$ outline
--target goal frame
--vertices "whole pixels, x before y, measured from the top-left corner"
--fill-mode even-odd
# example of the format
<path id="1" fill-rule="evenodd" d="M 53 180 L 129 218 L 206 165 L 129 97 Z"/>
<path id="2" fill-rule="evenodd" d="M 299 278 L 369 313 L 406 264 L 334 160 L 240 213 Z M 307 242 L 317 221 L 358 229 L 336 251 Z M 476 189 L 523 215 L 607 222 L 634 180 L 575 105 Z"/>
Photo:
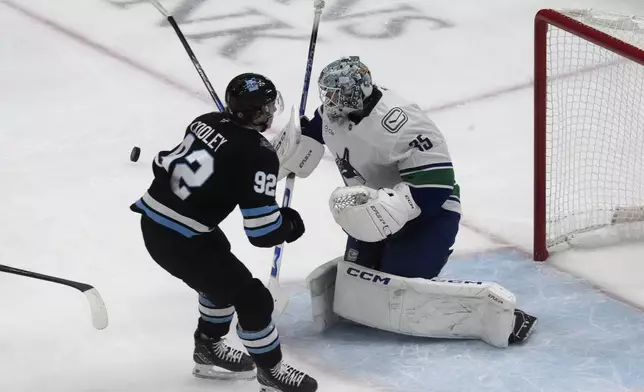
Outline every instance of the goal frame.
<path id="1" fill-rule="evenodd" d="M 534 213 L 533 260 L 538 261 L 546 261 L 549 256 L 549 251 L 546 243 L 547 227 L 546 217 L 547 155 L 546 145 L 547 141 L 547 86 L 548 76 L 547 71 L 548 39 L 547 35 L 550 26 L 556 27 L 639 64 L 644 65 L 644 51 L 632 45 L 563 14 L 554 9 L 542 9 L 535 15 L 534 26 L 534 166 Z"/>

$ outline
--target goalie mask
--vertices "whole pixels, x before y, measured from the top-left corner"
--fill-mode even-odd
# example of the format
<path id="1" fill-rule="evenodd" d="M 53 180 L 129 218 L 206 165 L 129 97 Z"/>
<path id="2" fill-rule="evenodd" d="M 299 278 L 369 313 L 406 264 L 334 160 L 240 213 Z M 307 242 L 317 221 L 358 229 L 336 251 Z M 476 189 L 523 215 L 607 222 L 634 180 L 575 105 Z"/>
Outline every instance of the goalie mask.
<path id="1" fill-rule="evenodd" d="M 350 56 L 341 58 L 327 65 L 321 72 L 318 82 L 319 92 L 323 107 L 324 113 L 332 120 L 340 121 L 354 111 L 363 109 L 364 100 L 370 96 L 373 91 L 373 86 L 370 72 L 367 66 L 360 62 L 359 56 Z"/>

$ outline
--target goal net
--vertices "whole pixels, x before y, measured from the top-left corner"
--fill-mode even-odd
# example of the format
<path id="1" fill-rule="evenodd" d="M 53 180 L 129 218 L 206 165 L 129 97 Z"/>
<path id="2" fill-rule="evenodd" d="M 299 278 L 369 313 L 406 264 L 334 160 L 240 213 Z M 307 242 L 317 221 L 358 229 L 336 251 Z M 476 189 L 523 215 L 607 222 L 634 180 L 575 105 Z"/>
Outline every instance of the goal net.
<path id="1" fill-rule="evenodd" d="M 621 236 L 638 235 L 644 239 L 644 183 L 644 18 L 589 10 L 540 10 L 535 19 L 535 114 L 534 119 L 535 143 L 534 260 L 545 260 L 553 247 L 570 242 L 581 234 L 603 230 L 619 230 Z"/>

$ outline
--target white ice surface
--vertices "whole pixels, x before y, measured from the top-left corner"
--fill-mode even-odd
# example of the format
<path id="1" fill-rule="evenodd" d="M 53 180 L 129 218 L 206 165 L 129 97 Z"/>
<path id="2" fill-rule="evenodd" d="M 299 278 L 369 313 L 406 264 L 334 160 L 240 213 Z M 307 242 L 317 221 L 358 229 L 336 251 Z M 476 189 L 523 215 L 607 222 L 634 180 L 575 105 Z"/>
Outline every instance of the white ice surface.
<path id="1" fill-rule="evenodd" d="M 127 209 L 146 189 L 151 178 L 150 162 L 156 151 L 176 144 L 186 125 L 195 116 L 214 107 L 171 28 L 159 25 L 161 19 L 154 7 L 139 3 L 123 9 L 99 0 L 19 0 L 12 2 L 73 32 L 73 36 L 15 10 L 7 0 L 0 0 L 0 183 L 0 263 L 91 283 L 98 288 L 110 311 L 110 326 L 102 331 L 93 330 L 84 297 L 69 288 L 0 273 L 0 391 L 255 391 L 255 384 L 221 385 L 196 380 L 190 375 L 193 328 L 197 317 L 194 294 L 151 262 L 140 239 L 137 217 Z M 343 54 L 360 54 L 369 65 L 377 82 L 393 88 L 431 109 L 466 100 L 471 102 L 431 113 L 448 138 L 462 192 L 465 215 L 454 258 L 510 245 L 530 251 L 532 243 L 532 93 L 529 83 L 532 73 L 532 20 L 537 9 L 545 7 L 608 7 L 603 0 L 557 1 L 468 0 L 460 1 L 360 1 L 350 12 L 370 11 L 405 4 L 451 22 L 454 27 L 433 31 L 413 22 L 401 39 L 367 41 L 340 35 L 348 20 L 323 20 L 312 81 L 325 63 Z M 199 8 L 198 16 L 223 15 L 251 6 L 287 21 L 304 40 L 259 40 L 234 60 L 217 55 L 226 38 L 193 43 L 193 48 L 221 96 L 229 78 L 246 70 L 269 74 L 281 89 L 288 105 L 299 103 L 311 15 L 309 1 L 276 1 L 240 0 L 222 10 L 219 2 L 208 1 Z M 327 196 L 341 181 L 332 161 L 326 159 L 308 180 L 297 180 L 292 204 L 308 223 L 306 236 L 285 248 L 282 279 L 298 283 L 314 268 L 343 251 L 344 236 L 326 211 Z M 554 256 L 553 262 L 634 303 L 644 304 L 642 247 L 630 245 L 599 251 L 571 251 Z M 236 253 L 257 276 L 268 276 L 272 250 L 252 248 L 243 234 L 240 215 L 236 211 L 222 224 Z M 327 390 L 361 391 L 360 387 L 297 358 L 304 370 L 315 371 Z M 644 13 L 644 6 L 638 1 L 612 1 L 608 10 Z M 134 144 L 143 149 L 139 163 L 128 162 L 129 151 Z M 377 31 L 388 18 L 372 18 L 361 27 Z M 475 97 L 515 87 L 517 91 L 479 100 Z M 319 103 L 312 83 L 307 113 Z M 156 77 L 132 66 L 138 63 L 155 72 Z M 185 33 L 198 32 L 197 24 L 188 24 Z M 167 1 L 168 9 L 179 1 Z"/>

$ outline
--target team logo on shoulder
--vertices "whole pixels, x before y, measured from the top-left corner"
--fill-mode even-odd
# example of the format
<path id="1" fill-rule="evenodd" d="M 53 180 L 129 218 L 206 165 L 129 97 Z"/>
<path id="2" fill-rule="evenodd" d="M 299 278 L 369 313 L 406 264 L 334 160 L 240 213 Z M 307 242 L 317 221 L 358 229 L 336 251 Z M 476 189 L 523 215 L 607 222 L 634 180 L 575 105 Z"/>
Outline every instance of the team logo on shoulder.
<path id="1" fill-rule="evenodd" d="M 394 107 L 385 115 L 381 122 L 382 126 L 390 133 L 397 133 L 409 119 L 406 113 L 400 108 Z"/>

